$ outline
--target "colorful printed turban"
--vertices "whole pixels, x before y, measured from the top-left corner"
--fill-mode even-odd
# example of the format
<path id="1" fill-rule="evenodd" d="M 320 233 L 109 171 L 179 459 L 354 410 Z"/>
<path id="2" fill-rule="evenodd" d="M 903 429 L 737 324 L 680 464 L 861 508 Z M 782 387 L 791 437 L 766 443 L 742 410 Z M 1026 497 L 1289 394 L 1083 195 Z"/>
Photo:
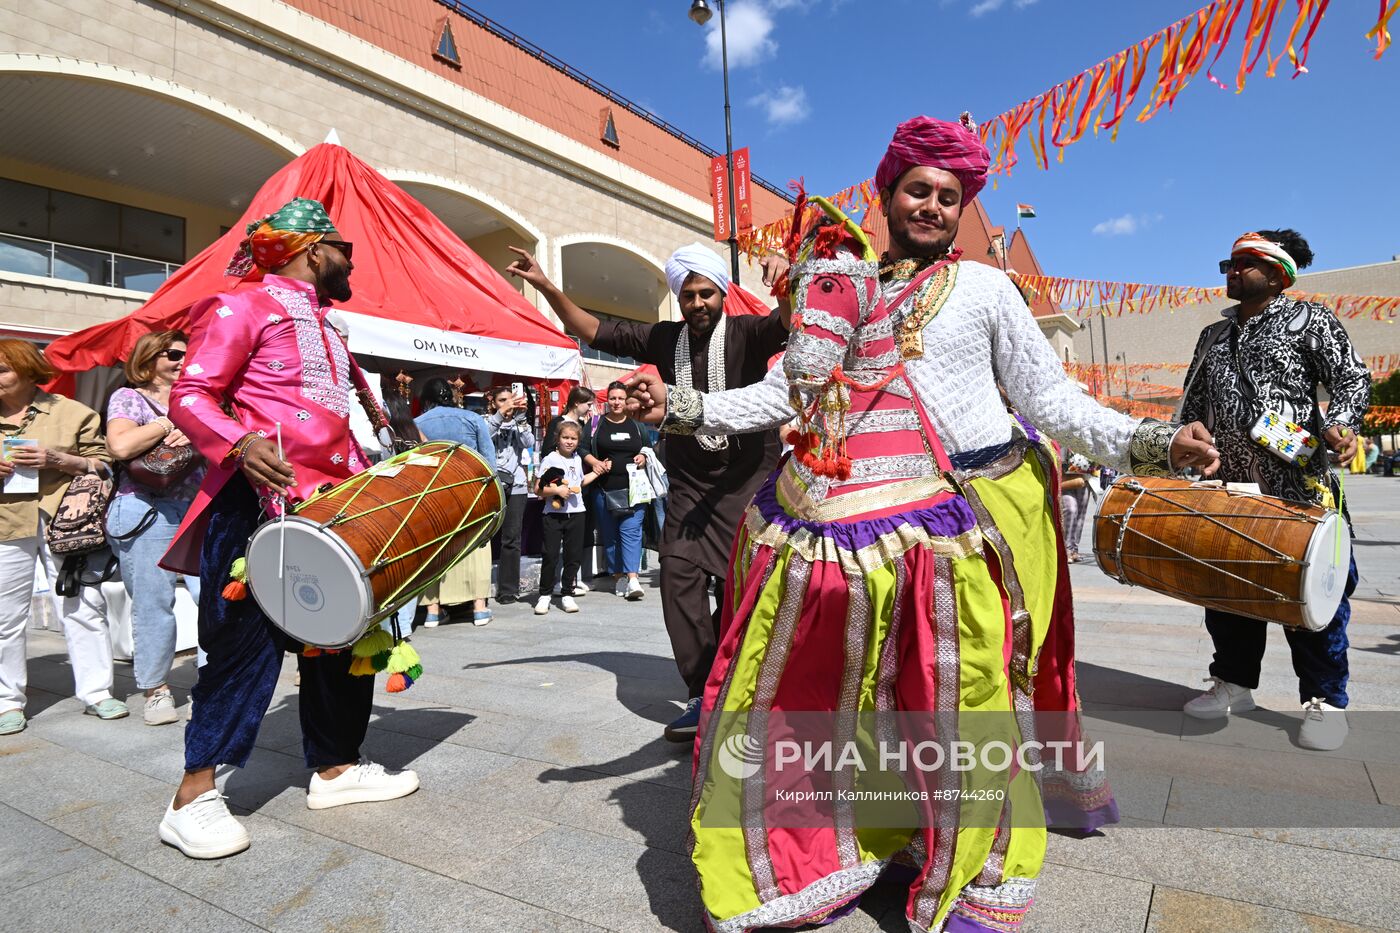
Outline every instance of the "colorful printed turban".
<path id="1" fill-rule="evenodd" d="M 666 262 L 665 273 L 668 285 L 672 293 L 677 296 L 689 274 L 696 273 L 710 280 L 726 295 L 730 285 L 730 280 L 727 263 L 712 250 L 698 242 L 676 250 Z"/>
<path id="2" fill-rule="evenodd" d="M 277 211 L 248 225 L 245 230 L 247 234 L 226 270 L 226 275 L 245 277 L 256 267 L 265 272 L 280 268 L 311 245 L 323 239 L 342 240 L 320 201 L 305 198 L 295 198 Z"/>
<path id="3" fill-rule="evenodd" d="M 1295 260 L 1278 244 L 1254 232 L 1249 232 L 1236 239 L 1231 252 L 1232 258 L 1243 255 L 1263 260 L 1277 266 L 1282 269 L 1287 279 L 1285 287 L 1290 287 L 1296 282 L 1298 273 Z"/>
<path id="4" fill-rule="evenodd" d="M 875 181 L 877 190 L 883 191 L 893 186 L 904 172 L 913 167 L 932 167 L 950 172 L 958 178 L 963 188 L 962 205 L 969 203 L 984 187 L 991 156 L 977 134 L 975 124 L 968 113 L 964 112 L 957 123 L 919 116 L 900 124 L 876 172 Z"/>

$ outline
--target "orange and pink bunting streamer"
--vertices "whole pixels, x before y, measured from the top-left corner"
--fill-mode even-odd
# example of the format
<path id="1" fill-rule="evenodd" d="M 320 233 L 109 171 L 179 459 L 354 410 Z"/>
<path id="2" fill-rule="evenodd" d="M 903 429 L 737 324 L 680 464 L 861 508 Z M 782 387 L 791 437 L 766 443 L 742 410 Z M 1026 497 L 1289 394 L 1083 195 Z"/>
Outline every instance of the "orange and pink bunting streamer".
<path id="1" fill-rule="evenodd" d="M 1146 314 L 1158 308 L 1174 310 L 1205 302 L 1225 300 L 1224 287 L 1177 286 L 1040 276 L 1011 272 L 1010 276 L 1030 303 L 1047 301 L 1064 310 L 1082 315 Z M 1383 296 L 1316 293 L 1289 289 L 1287 296 L 1322 304 L 1330 308 L 1340 317 L 1354 319 L 1364 315 L 1380 321 L 1391 321 L 1400 311 L 1400 296 Z"/>
<path id="2" fill-rule="evenodd" d="M 992 154 L 991 175 L 1008 175 L 1019 162 L 1017 144 L 1024 139 L 1037 166 L 1048 169 L 1052 156 L 1062 162 L 1065 149 L 1088 134 L 1106 131 L 1113 141 L 1135 102 L 1142 96 L 1145 102 L 1132 119 L 1144 123 L 1164 108 L 1171 109 L 1181 92 L 1203 70 L 1211 84 L 1240 93 L 1262 59 L 1266 77 L 1274 77 L 1281 60 L 1286 56 L 1294 78 L 1305 72 L 1309 48 L 1331 0 L 1214 0 L 1192 14 L 982 124 L 979 132 Z M 790 215 L 738 237 L 741 249 L 752 258 L 777 251 L 791 227 Z M 837 193 L 830 200 L 847 213 L 871 209 L 879 198 L 871 179 Z M 1366 37 L 1375 40 L 1378 59 L 1390 45 L 1389 21 L 1400 6 L 1400 0 L 1380 0 L 1379 16 Z M 1214 73 L 1225 51 L 1236 38 L 1240 45 L 1239 63 L 1225 82 Z M 1279 54 L 1270 53 L 1271 40 L 1283 44 Z M 1291 22 L 1282 16 L 1296 5 Z"/>

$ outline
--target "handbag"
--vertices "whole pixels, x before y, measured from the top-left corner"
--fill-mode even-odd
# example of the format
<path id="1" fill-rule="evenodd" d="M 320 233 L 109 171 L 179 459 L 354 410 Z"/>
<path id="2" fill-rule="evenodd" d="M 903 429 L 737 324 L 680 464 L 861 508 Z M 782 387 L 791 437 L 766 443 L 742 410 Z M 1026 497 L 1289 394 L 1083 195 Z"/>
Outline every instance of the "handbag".
<path id="1" fill-rule="evenodd" d="M 103 473 L 83 473 L 72 480 L 61 498 L 52 520 L 45 527 L 45 540 L 51 554 L 64 557 L 58 580 L 54 581 L 54 592 L 63 597 L 77 596 L 79 586 L 96 586 L 111 579 L 117 568 L 117 558 L 110 552 L 96 579 L 85 577 L 89 555 L 102 550 L 107 546 L 105 519 L 114 484 L 109 474 Z"/>
<path id="2" fill-rule="evenodd" d="M 52 520 L 47 525 L 45 535 L 49 551 L 56 556 L 89 554 L 106 546 L 105 516 L 113 491 L 113 480 L 105 473 L 85 473 L 73 478 L 61 498 Z"/>
<path id="3" fill-rule="evenodd" d="M 621 488 L 617 489 L 607 489 L 603 490 L 604 504 L 608 511 L 614 514 L 630 514 L 633 509 L 630 499 L 630 488 Z"/>
<path id="4" fill-rule="evenodd" d="M 197 456 L 192 445 L 172 446 L 162 442 L 144 454 L 124 462 L 127 472 L 132 481 L 157 493 L 166 492 L 184 480 L 197 464 Z M 164 417 L 147 397 L 138 391 L 137 393 L 157 417 Z"/>

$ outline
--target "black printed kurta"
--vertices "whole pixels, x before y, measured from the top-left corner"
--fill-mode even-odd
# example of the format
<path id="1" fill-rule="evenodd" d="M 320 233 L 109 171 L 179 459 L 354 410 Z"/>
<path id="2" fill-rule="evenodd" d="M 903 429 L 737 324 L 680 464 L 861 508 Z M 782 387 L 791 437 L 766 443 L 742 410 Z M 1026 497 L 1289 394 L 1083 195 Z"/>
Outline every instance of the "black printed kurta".
<path id="1" fill-rule="evenodd" d="M 1323 305 L 1280 296 L 1241 327 L 1236 321 L 1236 306 L 1222 312 L 1226 320 L 1204 329 L 1195 350 L 1182 411 L 1182 421 L 1202 420 L 1213 434 L 1221 459 L 1220 480 L 1257 483 L 1264 493 L 1298 501 L 1319 502 L 1321 494 L 1306 481 L 1307 474 L 1326 484 L 1331 484 L 1325 441 L 1303 470 L 1264 449 L 1249 438 L 1249 430 L 1265 410 L 1274 410 L 1313 433 L 1321 441 L 1324 430 L 1336 425 L 1358 431 L 1370 399 L 1370 374 L 1333 311 Z M 1326 387 L 1332 399 L 1324 416 L 1318 401 L 1317 386 Z"/>

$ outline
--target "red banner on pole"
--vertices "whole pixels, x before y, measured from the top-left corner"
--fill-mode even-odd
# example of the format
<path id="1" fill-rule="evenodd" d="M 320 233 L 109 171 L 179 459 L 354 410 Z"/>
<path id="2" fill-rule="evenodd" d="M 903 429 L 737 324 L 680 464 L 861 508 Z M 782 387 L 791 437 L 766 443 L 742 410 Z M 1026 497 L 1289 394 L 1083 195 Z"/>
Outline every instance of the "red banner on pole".
<path id="1" fill-rule="evenodd" d="M 752 230 L 753 226 L 750 161 L 749 149 L 745 147 L 734 151 L 734 189 L 736 201 L 735 211 L 737 218 L 739 232 L 744 233 Z"/>
<path id="2" fill-rule="evenodd" d="M 710 190 L 712 202 L 714 225 L 714 240 L 719 241 L 728 241 L 730 234 L 730 221 L 728 213 L 727 162 L 724 156 L 712 157 L 710 173 Z"/>

